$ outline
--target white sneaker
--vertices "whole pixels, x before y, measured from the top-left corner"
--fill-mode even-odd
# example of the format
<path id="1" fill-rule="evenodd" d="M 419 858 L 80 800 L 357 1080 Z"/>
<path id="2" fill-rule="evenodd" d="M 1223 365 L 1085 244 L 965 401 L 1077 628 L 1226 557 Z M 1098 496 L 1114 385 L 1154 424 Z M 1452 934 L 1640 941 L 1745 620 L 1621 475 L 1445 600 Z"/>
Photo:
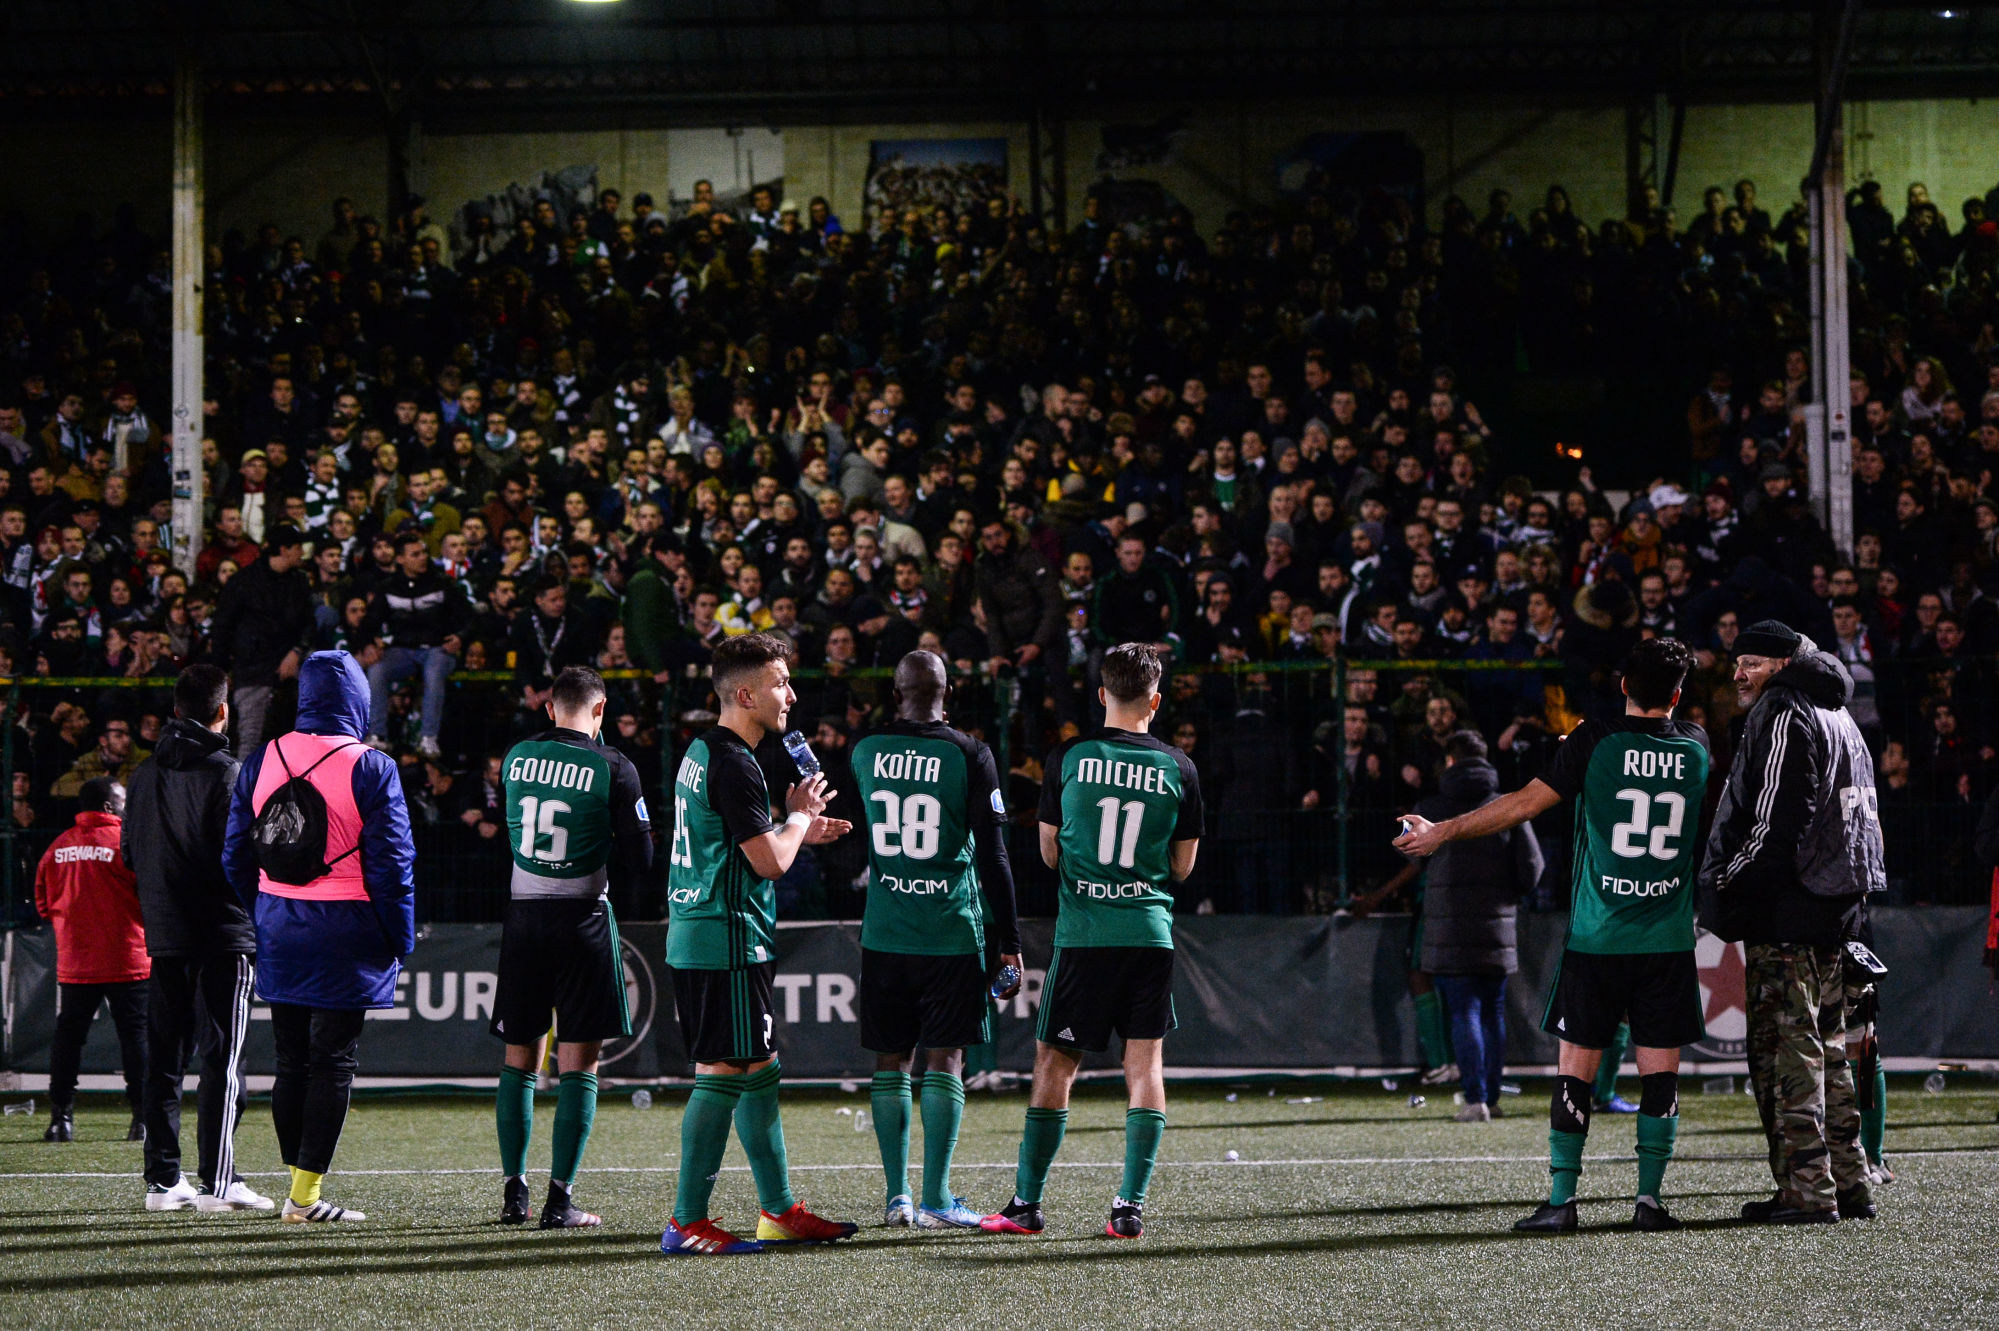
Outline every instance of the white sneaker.
<path id="1" fill-rule="evenodd" d="M 383 752 L 391 752 L 391 746 L 387 739 L 379 735 L 369 733 L 362 742 L 368 747 Z"/>
<path id="2" fill-rule="evenodd" d="M 360 1222 L 367 1218 L 365 1214 L 356 1210 L 344 1208 L 322 1199 L 302 1208 L 287 1198 L 282 1211 L 282 1220 L 287 1223 Z"/>
<path id="3" fill-rule="evenodd" d="M 203 1191 L 194 1200 L 195 1210 L 205 1213 L 217 1213 L 249 1210 L 268 1211 L 274 1209 L 275 1203 L 270 1199 L 254 1192 L 245 1182 L 239 1180 L 229 1185 L 220 1195 Z"/>
<path id="4" fill-rule="evenodd" d="M 145 1208 L 149 1211 L 179 1211 L 196 1205 L 200 1196 L 198 1188 L 183 1175 L 170 1187 L 153 1184 L 148 1185 L 145 1197 Z"/>
<path id="5" fill-rule="evenodd" d="M 1420 1083 L 1426 1085 L 1441 1085 L 1460 1080 L 1460 1071 L 1455 1062 L 1438 1067 L 1429 1069 L 1422 1073 L 1419 1079 Z"/>
<path id="6" fill-rule="evenodd" d="M 420 740 L 416 750 L 419 756 L 426 759 L 435 760 L 441 758 L 441 749 L 437 739 L 426 737 Z"/>

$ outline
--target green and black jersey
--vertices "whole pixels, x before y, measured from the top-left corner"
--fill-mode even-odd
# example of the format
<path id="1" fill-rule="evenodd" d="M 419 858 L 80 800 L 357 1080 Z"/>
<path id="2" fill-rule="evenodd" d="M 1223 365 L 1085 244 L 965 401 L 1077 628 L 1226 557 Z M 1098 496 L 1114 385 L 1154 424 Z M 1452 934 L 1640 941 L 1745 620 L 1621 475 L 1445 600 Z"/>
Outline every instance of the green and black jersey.
<path id="1" fill-rule="evenodd" d="M 1005 805 L 989 747 L 940 722 L 898 721 L 861 739 L 853 749 L 852 769 L 865 812 L 871 870 L 860 942 L 868 950 L 921 955 L 983 954 L 986 942 L 984 920 L 989 914 L 1000 952 L 1017 955 L 1019 946 L 1012 877 L 1005 847 Z"/>
<path id="2" fill-rule="evenodd" d="M 1057 746 L 1048 759 L 1039 800 L 1039 822 L 1058 828 L 1058 916 L 1054 942 L 1057 947 L 1172 947 L 1171 845 L 1201 837 L 1205 813 L 1195 767 L 1182 751 L 1147 734 L 1106 728 Z"/>
<path id="3" fill-rule="evenodd" d="M 1589 721 L 1576 728 L 1557 749 L 1548 771 L 1540 779 L 1566 799 L 1575 800 L 1572 899 L 1567 949 L 1583 953 L 1616 955 L 1685 951 L 1694 948 L 1695 866 L 1700 847 L 1699 822 L 1710 769 L 1709 740 L 1700 726 L 1687 722 L 1627 715 L 1611 721 Z"/>
<path id="4" fill-rule="evenodd" d="M 750 747 L 735 732 L 717 725 L 693 741 L 680 761 L 674 784 L 674 832 L 670 850 L 668 964 L 682 969 L 735 969 L 775 961 L 775 885 L 753 870 L 740 845 L 775 828 L 769 787 Z"/>
<path id="5" fill-rule="evenodd" d="M 614 749 L 573 729 L 555 728 L 516 744 L 505 757 L 502 768 L 506 816 L 513 861 L 510 892 L 513 899 L 600 899 L 607 895 L 614 865 L 622 880 L 641 880 L 651 867 L 651 832 L 640 780 L 630 760 Z"/>

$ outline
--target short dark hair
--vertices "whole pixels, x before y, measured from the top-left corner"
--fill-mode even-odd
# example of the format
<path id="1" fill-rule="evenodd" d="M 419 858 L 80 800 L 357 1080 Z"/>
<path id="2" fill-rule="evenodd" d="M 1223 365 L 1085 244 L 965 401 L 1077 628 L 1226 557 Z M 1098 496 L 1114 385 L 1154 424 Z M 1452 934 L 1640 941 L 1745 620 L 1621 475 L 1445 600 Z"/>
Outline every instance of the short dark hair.
<path id="1" fill-rule="evenodd" d="M 116 778 L 109 776 L 99 776 L 83 783 L 79 793 L 79 809 L 84 812 L 106 812 L 112 809 L 117 800 L 117 793 L 121 788 Z"/>
<path id="2" fill-rule="evenodd" d="M 1130 642 L 1113 647 L 1105 654 L 1100 671 L 1102 686 L 1111 697 L 1122 702 L 1135 702 L 1147 699 L 1157 691 L 1163 672 L 1163 668 L 1156 648 L 1146 643 Z"/>
<path id="3" fill-rule="evenodd" d="M 1643 641 L 1631 651 L 1623 666 L 1624 686 L 1629 698 L 1644 710 L 1657 710 L 1670 706 L 1675 694 L 1679 692 L 1693 661 L 1691 649 L 1677 639 L 1661 637 Z"/>
<path id="4" fill-rule="evenodd" d="M 1488 754 L 1487 746 L 1481 735 L 1472 730 L 1460 730 L 1450 735 L 1444 743 L 1443 750 L 1445 757 L 1452 762 L 1462 762 L 1474 759 L 1484 760 Z"/>
<path id="5" fill-rule="evenodd" d="M 174 687 L 174 709 L 177 716 L 204 726 L 212 725 L 220 714 L 228 691 L 228 677 L 220 668 L 207 664 L 194 664 L 182 672 Z"/>
<path id="6" fill-rule="evenodd" d="M 558 713 L 589 709 L 598 701 L 607 697 L 605 682 L 597 671 L 588 667 L 572 665 L 563 669 L 554 680 L 551 687 L 551 703 Z"/>
<path id="7" fill-rule="evenodd" d="M 719 700 L 726 704 L 729 693 L 743 675 L 759 671 L 773 662 L 789 661 L 793 653 L 788 641 L 771 633 L 758 632 L 727 639 L 715 647 L 712 654 L 712 684 Z"/>

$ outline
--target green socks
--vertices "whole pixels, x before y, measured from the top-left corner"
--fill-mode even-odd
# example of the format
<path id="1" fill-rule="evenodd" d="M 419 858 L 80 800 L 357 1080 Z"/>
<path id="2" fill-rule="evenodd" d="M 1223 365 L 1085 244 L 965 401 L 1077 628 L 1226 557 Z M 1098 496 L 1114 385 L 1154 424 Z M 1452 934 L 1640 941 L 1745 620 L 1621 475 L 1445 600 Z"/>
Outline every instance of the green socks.
<path id="1" fill-rule="evenodd" d="M 1637 1196 L 1659 1200 L 1664 1173 L 1673 1153 L 1679 1119 L 1677 1114 L 1669 1117 L 1656 1116 L 1640 1112 L 1636 1122 L 1636 1152 L 1638 1159 Z"/>
<path id="2" fill-rule="evenodd" d="M 901 1072 L 876 1072 L 872 1080 L 870 1100 L 871 1112 L 886 1176 L 886 1199 L 909 1195 L 908 1164 L 912 1095 L 910 1074 Z"/>
<path id="3" fill-rule="evenodd" d="M 953 1203 L 949 1176 L 964 1110 L 965 1092 L 962 1080 L 950 1072 L 931 1070 L 922 1077 L 921 1108 L 924 1136 L 923 1194 L 920 1204 L 934 1210 L 947 1210 Z M 904 1140 L 906 1152 L 907 1133 L 905 1128 Z"/>
<path id="4" fill-rule="evenodd" d="M 1028 1108 L 1017 1168 L 1016 1194 L 1023 1203 L 1039 1204 L 1049 1170 L 1065 1135 L 1068 1109 Z"/>
<path id="5" fill-rule="evenodd" d="M 1606 1103 L 1615 1096 L 1619 1068 L 1630 1042 L 1628 1025 L 1620 1023 L 1610 1045 L 1603 1050 L 1593 1089 L 1594 1100 L 1598 1104 Z"/>
<path id="6" fill-rule="evenodd" d="M 1119 1194 L 1125 1201 L 1138 1205 L 1144 1202 L 1150 1178 L 1155 1167 L 1167 1116 L 1161 1111 L 1142 1108 L 1129 1108 L 1127 1114 L 1124 1171 Z"/>
<path id="7" fill-rule="evenodd" d="M 496 1120 L 503 1178 L 513 1178 L 525 1175 L 527 1155 L 532 1133 L 536 1072 L 503 1066 L 500 1073 L 496 1101 Z"/>
<path id="8" fill-rule="evenodd" d="M 742 1079 L 742 1092 L 734 1110 L 735 1129 L 751 1165 L 762 1210 L 779 1216 L 796 1204 L 788 1182 L 788 1162 L 777 1098 L 781 1066 L 775 1061 Z"/>
<path id="9" fill-rule="evenodd" d="M 1573 1200 L 1577 1191 L 1587 1133 L 1551 1130 L 1549 1136 L 1551 1181 L 1548 1205 L 1560 1206 Z"/>
<path id="10" fill-rule="evenodd" d="M 593 1126 L 598 1094 L 598 1080 L 595 1074 L 581 1071 L 561 1074 L 554 1128 L 551 1179 L 567 1187 L 572 1187 Z"/>
<path id="11" fill-rule="evenodd" d="M 1872 1079 L 1871 1097 L 1860 1109 L 1861 1131 L 1860 1141 L 1868 1161 L 1877 1166 L 1881 1164 L 1883 1139 L 1885 1127 L 1885 1101 L 1887 1087 L 1885 1069 L 1876 1061 Z"/>
<path id="12" fill-rule="evenodd" d="M 1432 991 L 1414 996 L 1414 1003 L 1420 1052 L 1426 1068 L 1440 1068 L 1452 1063 L 1452 1052 L 1446 1013 L 1440 995 Z"/>
<path id="13" fill-rule="evenodd" d="M 681 1135 L 681 1162 L 674 1208 L 674 1223 L 684 1226 L 709 1217 L 709 1204 L 728 1139 L 733 1115 L 749 1078 L 732 1075 L 698 1075 L 683 1116 Z"/>

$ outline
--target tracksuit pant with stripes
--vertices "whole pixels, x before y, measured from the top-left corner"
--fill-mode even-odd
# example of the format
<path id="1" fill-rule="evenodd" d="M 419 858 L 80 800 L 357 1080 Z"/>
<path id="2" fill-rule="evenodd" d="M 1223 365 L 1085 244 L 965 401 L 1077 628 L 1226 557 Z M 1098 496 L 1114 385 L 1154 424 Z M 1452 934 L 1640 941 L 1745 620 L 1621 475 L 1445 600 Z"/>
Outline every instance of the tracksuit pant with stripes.
<path id="1" fill-rule="evenodd" d="M 240 1178 L 235 1166 L 233 1137 L 243 1112 L 247 1092 L 241 1068 L 254 982 L 253 960 L 248 953 L 223 951 L 200 956 L 154 957 L 149 1006 L 150 1065 L 144 1100 L 146 1133 L 145 1181 L 170 1188 L 182 1174 L 180 1131 L 184 1075 L 191 1055 L 199 1055 L 197 1150 L 200 1181 L 218 1194 Z"/>

